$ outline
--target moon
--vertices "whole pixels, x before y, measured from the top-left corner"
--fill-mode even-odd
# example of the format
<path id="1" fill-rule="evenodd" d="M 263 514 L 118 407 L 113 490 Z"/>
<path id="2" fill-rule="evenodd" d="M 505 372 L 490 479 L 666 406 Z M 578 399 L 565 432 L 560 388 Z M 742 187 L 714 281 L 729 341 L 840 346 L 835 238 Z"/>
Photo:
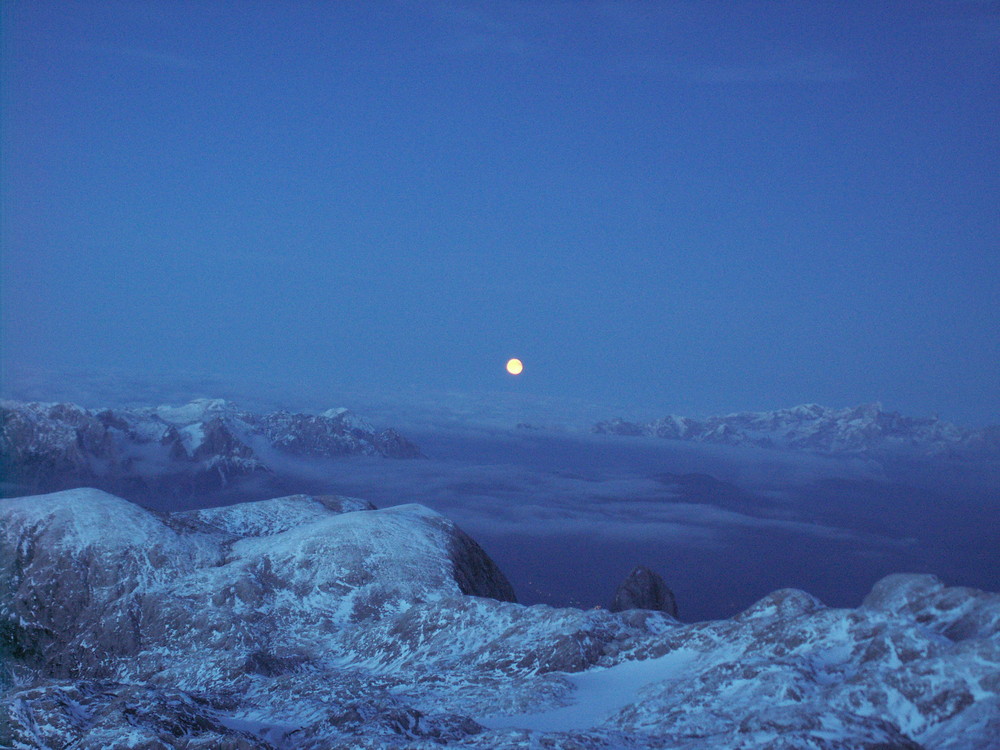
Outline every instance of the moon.
<path id="1" fill-rule="evenodd" d="M 513 375 L 517 375 L 521 373 L 523 369 L 523 364 L 521 360 L 516 358 L 510 358 L 506 364 L 506 368 L 507 372 Z"/>

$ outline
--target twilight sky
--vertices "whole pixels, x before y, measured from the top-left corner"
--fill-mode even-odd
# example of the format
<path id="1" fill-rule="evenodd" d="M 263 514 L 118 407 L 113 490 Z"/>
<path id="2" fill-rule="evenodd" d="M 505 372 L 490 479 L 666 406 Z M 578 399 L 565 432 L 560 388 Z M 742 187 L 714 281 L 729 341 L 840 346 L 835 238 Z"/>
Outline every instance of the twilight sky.
<path id="1" fill-rule="evenodd" d="M 697 415 L 816 402 L 836 407 L 881 399 L 886 408 L 973 424 L 1000 421 L 1000 4 L 994 2 L 403 2 L 67 2 L 3 2 L 2 363 L 8 381 L 26 369 L 199 373 L 320 388 L 521 393 L 635 404 L 654 417 L 669 412 Z M 502 367 L 510 355 L 523 358 L 526 372 L 515 381 Z"/>

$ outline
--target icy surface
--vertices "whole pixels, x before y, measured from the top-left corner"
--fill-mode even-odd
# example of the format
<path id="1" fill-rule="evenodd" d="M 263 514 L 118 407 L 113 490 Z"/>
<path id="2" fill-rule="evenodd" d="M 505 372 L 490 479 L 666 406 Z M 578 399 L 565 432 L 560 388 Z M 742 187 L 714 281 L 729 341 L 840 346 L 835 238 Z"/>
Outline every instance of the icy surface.
<path id="1" fill-rule="evenodd" d="M 0 632 L 4 645 L 0 676 L 0 747 L 155 747 L 588 748 L 996 748 L 1000 718 L 1000 595 L 949 586 L 929 575 L 890 575 L 854 610 L 828 608 L 804 591 L 780 589 L 729 620 L 682 624 L 663 612 L 562 609 L 516 604 L 490 558 L 446 518 L 418 504 L 376 510 L 353 498 L 297 496 L 159 516 L 99 490 L 84 489 L 0 501 Z"/>
<path id="2" fill-rule="evenodd" d="M 204 422 L 213 416 L 223 415 L 229 407 L 223 399 L 197 399 L 183 406 L 176 406 L 163 405 L 152 410 L 159 418 L 168 423 L 180 425 L 187 425 Z"/>
<path id="3" fill-rule="evenodd" d="M 189 517 L 241 537 L 268 536 L 329 517 L 331 511 L 338 512 L 373 510 L 374 506 L 362 500 L 335 496 L 319 496 L 296 495 L 218 508 L 209 508 L 175 514 L 179 518 Z"/>
<path id="4" fill-rule="evenodd" d="M 640 690 L 651 683 L 677 679 L 698 655 L 698 651 L 681 649 L 656 658 L 623 662 L 611 667 L 593 669 L 587 672 L 566 675 L 566 681 L 574 688 L 567 705 L 536 713 L 479 718 L 479 723 L 491 728 L 515 727 L 541 731 L 565 731 L 587 729 L 598 725 L 622 708 L 638 700 Z"/>

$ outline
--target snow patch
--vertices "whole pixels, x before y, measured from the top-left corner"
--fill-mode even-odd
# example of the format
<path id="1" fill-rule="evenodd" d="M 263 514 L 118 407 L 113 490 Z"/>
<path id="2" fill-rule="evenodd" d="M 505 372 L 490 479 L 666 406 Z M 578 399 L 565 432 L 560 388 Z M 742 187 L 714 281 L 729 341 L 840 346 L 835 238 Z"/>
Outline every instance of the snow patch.
<path id="1" fill-rule="evenodd" d="M 645 660 L 627 661 L 608 668 L 599 668 L 580 673 L 566 674 L 563 679 L 573 687 L 570 704 L 540 712 L 508 716 L 491 716 L 476 719 L 481 724 L 491 729 L 517 728 L 538 731 L 570 731 L 588 729 L 598 725 L 621 709 L 637 700 L 641 691 L 648 685 L 676 679 L 682 676 L 686 667 L 698 657 L 698 652 L 691 649 L 678 649 L 661 657 Z"/>
<path id="2" fill-rule="evenodd" d="M 182 406 L 175 406 L 161 405 L 155 409 L 156 415 L 168 423 L 183 425 L 204 421 L 214 415 L 226 412 L 229 407 L 228 403 L 222 399 L 197 399 Z"/>

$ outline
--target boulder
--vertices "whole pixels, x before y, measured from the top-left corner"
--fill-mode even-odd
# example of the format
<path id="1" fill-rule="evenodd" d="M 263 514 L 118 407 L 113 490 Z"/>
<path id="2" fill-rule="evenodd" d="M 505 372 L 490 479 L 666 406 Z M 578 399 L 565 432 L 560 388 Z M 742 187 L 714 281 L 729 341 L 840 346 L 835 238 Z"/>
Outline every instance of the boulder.
<path id="1" fill-rule="evenodd" d="M 675 597 L 661 576 L 644 566 L 636 566 L 618 587 L 609 608 L 613 613 L 633 609 L 641 609 L 665 612 L 673 617 L 677 617 L 677 607 Z"/>

